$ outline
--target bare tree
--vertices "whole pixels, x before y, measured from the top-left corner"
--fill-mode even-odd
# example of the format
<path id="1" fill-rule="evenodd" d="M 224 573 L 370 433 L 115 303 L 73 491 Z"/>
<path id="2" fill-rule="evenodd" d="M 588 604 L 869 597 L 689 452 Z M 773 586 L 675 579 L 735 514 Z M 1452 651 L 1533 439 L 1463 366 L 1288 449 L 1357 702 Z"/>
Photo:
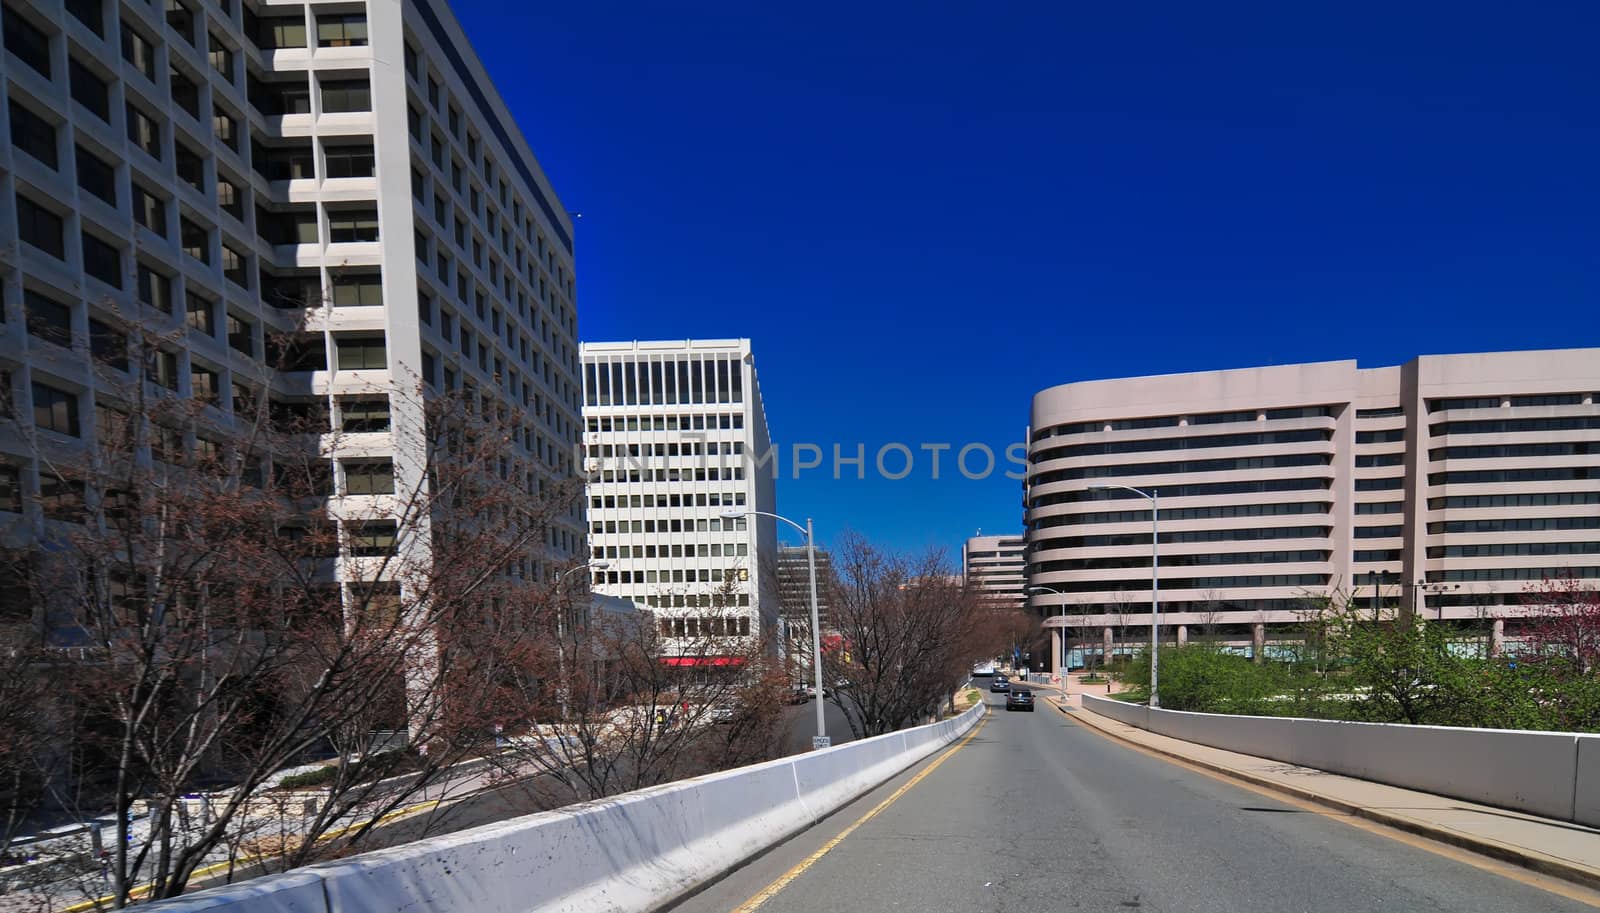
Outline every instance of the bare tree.
<path id="1" fill-rule="evenodd" d="M 939 712 L 975 661 L 995 654 L 1010 634 L 984 625 L 987 619 L 978 600 L 953 576 L 943 557 L 934 552 L 916 559 L 877 548 L 855 533 L 846 533 L 832 554 L 837 586 L 830 600 L 839 638 L 836 647 L 824 650 L 823 663 L 827 679 L 841 683 L 830 693 L 858 738 L 897 730 Z"/>

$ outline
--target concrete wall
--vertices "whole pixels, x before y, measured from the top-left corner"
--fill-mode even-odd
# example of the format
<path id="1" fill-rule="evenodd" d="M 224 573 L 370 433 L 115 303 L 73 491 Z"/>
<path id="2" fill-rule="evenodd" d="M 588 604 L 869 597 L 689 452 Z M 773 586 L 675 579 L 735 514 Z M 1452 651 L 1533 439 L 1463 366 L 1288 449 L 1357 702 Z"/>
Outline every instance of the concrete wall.
<path id="1" fill-rule="evenodd" d="M 409 910 L 515 913 L 538 910 L 624 913 L 657 909 L 806 827 L 971 730 L 986 710 L 981 704 L 953 719 L 840 746 L 486 826 L 196 894 L 154 905 L 169 911 L 227 910 L 231 913 L 392 913 Z"/>
<path id="2" fill-rule="evenodd" d="M 1157 709 L 1086 695 L 1082 704 L 1086 710 L 1173 738 L 1387 784 L 1591 826 L 1600 826 L 1600 736 L 1566 733 L 1402 725 L 1191 713 Z"/>

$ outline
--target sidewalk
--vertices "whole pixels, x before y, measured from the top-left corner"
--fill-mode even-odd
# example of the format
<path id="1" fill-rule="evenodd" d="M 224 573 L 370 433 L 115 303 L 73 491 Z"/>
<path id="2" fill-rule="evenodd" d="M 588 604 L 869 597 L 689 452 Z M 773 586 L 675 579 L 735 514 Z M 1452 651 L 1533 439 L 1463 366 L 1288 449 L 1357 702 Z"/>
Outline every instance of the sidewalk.
<path id="1" fill-rule="evenodd" d="M 1592 888 L 1600 888 L 1600 830 L 1450 798 L 1390 786 L 1205 746 L 1152 733 L 1075 707 L 1063 707 L 1059 698 L 1048 701 L 1077 722 L 1125 743 L 1350 814 Z"/>

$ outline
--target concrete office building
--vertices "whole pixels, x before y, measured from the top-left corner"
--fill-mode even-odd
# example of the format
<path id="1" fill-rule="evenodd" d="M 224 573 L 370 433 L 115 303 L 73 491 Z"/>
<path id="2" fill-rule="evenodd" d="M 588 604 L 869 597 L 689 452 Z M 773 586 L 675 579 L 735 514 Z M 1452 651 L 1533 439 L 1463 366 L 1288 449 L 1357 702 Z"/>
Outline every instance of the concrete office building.
<path id="1" fill-rule="evenodd" d="M 4 0 L 1 84 L 8 109 L 0 160 L 0 280 L 4 293 L 0 363 L 13 411 L 54 447 L 93 441 L 101 406 L 130 385 L 129 334 L 154 334 L 163 346 L 153 379 L 177 396 L 209 403 L 208 420 L 227 427 L 240 397 L 264 393 L 277 404 L 328 415 L 339 436 L 330 457 L 339 498 L 363 499 L 345 477 L 358 462 L 365 476 L 390 475 L 407 491 L 426 463 L 418 428 L 424 398 L 468 386 L 521 420 L 518 448 L 531 492 L 570 474 L 580 418 L 572 229 L 560 202 L 445 3 L 436 0 L 306 3 L 176 0 L 155 3 Z M 0 439 L 0 509 L 36 517 L 54 479 L 40 474 L 20 434 Z M 548 577 L 584 550 L 580 511 L 576 502 L 517 571 Z M 298 359 L 281 371 L 272 366 L 274 337 L 298 330 Z"/>
<path id="2" fill-rule="evenodd" d="M 1047 616 L 1066 605 L 1067 617 L 1044 622 L 1065 632 L 1067 650 L 1110 651 L 1112 641 L 1148 642 L 1151 599 L 1151 520 L 1149 502 L 1125 490 L 1088 491 L 1093 484 L 1120 484 L 1158 491 L 1160 504 L 1160 605 L 1165 636 L 1181 640 L 1203 634 L 1258 650 L 1294 629 L 1307 595 L 1350 589 L 1493 638 L 1525 610 L 1521 597 L 1529 583 L 1567 573 L 1595 582 L 1600 573 L 1600 348 L 1421 357 L 1398 367 L 1361 368 L 1348 361 L 1074 383 L 1046 389 L 1033 398 L 1026 498 L 1029 583 L 1063 591 L 1032 595 L 1032 605 Z"/>
<path id="3" fill-rule="evenodd" d="M 776 521 L 763 517 L 723 519 L 727 511 L 775 511 L 774 463 L 762 461 L 772 446 L 748 339 L 582 344 L 584 449 L 591 559 L 609 563 L 592 576 L 595 591 L 633 600 L 655 612 L 669 652 L 704 654 L 708 638 L 726 638 L 729 656 L 743 652 L 754 638 L 773 635 L 767 646 L 777 650 Z"/>
<path id="4" fill-rule="evenodd" d="M 1025 602 L 1025 538 L 1020 535 L 1005 536 L 977 536 L 966 539 L 962 549 L 963 578 L 968 587 L 974 589 L 984 598 L 1000 606 L 1022 608 Z"/>
<path id="5" fill-rule="evenodd" d="M 803 546 L 780 546 L 777 551 L 776 568 L 776 584 L 779 601 L 779 611 L 783 629 L 784 655 L 794 668 L 804 671 L 811 668 L 810 568 L 807 548 Z M 820 630 L 825 634 L 832 629 L 829 612 L 832 581 L 831 555 L 825 550 L 819 548 L 816 553 L 817 595 Z"/>

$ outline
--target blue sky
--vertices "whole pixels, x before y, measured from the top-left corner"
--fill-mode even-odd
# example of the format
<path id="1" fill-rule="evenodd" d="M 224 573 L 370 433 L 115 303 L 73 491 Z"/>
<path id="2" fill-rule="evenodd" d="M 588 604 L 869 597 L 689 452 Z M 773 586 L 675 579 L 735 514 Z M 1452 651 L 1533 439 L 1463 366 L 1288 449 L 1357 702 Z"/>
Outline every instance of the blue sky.
<path id="1" fill-rule="evenodd" d="M 585 214 L 577 229 L 580 333 L 585 340 L 750 336 L 775 439 L 867 450 L 869 478 L 834 480 L 828 466 L 779 480 L 780 511 L 815 518 L 824 542 L 847 526 L 895 548 L 956 547 L 967 534 L 1020 529 L 1020 483 L 1001 477 L 966 482 L 945 463 L 934 481 L 925 451 L 906 480 L 872 479 L 871 456 L 885 442 L 983 442 L 999 453 L 1023 435 L 1031 394 L 1048 385 L 1085 379 L 1343 358 L 1390 365 L 1420 353 L 1600 345 L 1600 54 L 1600 4 L 849 3 L 516 4 L 455 0 L 457 14 L 568 208 Z"/>

